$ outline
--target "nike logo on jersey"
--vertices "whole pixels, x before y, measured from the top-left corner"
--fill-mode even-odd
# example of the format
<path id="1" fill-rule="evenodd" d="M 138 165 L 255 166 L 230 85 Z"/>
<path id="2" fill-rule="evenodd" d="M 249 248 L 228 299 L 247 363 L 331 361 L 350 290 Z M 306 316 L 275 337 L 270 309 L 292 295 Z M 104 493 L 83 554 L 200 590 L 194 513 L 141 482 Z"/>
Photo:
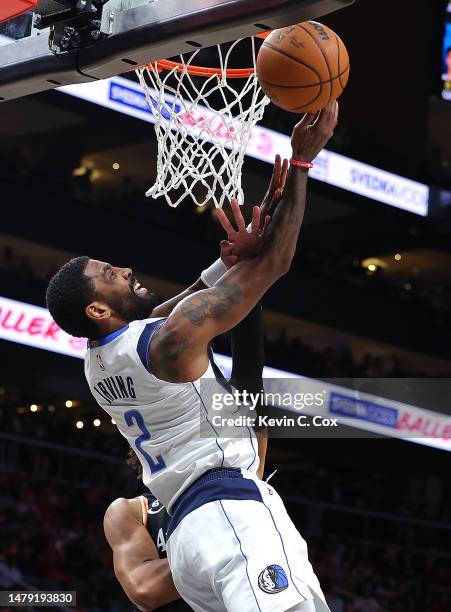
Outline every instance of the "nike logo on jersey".
<path id="1" fill-rule="evenodd" d="M 134 382 L 131 377 L 127 377 L 125 381 L 122 376 L 118 375 L 119 376 L 111 376 L 103 379 L 94 386 L 94 390 L 104 399 L 110 404 L 112 404 L 114 400 L 121 399 L 136 399 L 136 395 L 134 387 Z"/>

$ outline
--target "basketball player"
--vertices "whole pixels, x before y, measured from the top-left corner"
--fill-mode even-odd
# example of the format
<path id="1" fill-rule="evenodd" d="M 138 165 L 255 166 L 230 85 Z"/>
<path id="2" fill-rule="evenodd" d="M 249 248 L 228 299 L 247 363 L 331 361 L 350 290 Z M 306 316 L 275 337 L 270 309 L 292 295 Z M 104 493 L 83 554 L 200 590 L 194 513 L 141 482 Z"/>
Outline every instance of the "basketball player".
<path id="1" fill-rule="evenodd" d="M 180 597 L 174 586 L 166 556 L 166 536 L 170 517 L 163 505 L 149 492 L 136 498 L 130 499 L 118 498 L 107 509 L 104 520 L 105 535 L 113 551 L 113 560 L 115 574 L 128 597 L 139 609 L 144 611 L 177 612 L 192 610 Z M 258 392 L 263 388 L 262 375 L 264 364 L 263 328 L 261 307 L 259 303 L 242 322 L 232 330 L 231 336 L 233 365 L 232 380 L 236 388 L 242 390 L 244 381 L 249 392 Z M 138 478 L 142 478 L 142 467 L 136 455 L 131 448 L 128 462 L 137 474 Z M 259 476 L 263 476 L 264 457 L 260 457 Z"/>
<path id="2" fill-rule="evenodd" d="M 272 487 L 260 481 L 256 475 L 259 463 L 253 430 L 245 424 L 218 428 L 213 425 L 211 397 L 226 397 L 221 380 L 216 380 L 208 349 L 210 341 L 241 322 L 274 283 L 289 271 L 304 215 L 308 168 L 331 137 L 338 120 L 338 104 L 331 101 L 318 117 L 309 113 L 294 129 L 292 136 L 292 157 L 284 194 L 264 235 L 259 255 L 240 260 L 218 278 L 208 277 L 211 287 L 186 296 L 166 318 L 154 311 L 151 319 L 146 318 L 153 295 L 135 279 L 131 270 L 87 258 L 80 258 L 63 266 L 50 282 L 47 294 L 48 308 L 58 324 L 72 335 L 91 337 L 85 360 L 85 373 L 92 392 L 98 402 L 114 419 L 120 432 L 137 452 L 143 469 L 143 482 L 171 513 L 167 544 L 168 559 L 176 589 L 196 612 L 304 612 L 328 610 L 318 581 L 308 560 L 306 544 L 288 517 L 282 501 Z M 222 417 L 236 423 L 248 413 L 243 404 L 223 400 Z"/>

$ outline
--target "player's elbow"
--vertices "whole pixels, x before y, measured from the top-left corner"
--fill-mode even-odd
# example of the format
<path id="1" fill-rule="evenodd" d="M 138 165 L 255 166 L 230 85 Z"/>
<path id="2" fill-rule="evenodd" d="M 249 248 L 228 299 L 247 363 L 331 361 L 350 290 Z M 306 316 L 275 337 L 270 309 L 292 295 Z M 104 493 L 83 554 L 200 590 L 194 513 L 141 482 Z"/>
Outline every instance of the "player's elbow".
<path id="1" fill-rule="evenodd" d="M 291 266 L 292 258 L 283 253 L 278 253 L 270 254 L 262 258 L 261 262 L 262 266 L 262 273 L 265 279 L 271 278 L 273 282 L 275 282 L 289 271 Z"/>
<path id="2" fill-rule="evenodd" d="M 156 581 L 151 583 L 133 585 L 129 593 L 130 598 L 138 609 L 144 612 L 151 612 L 158 609 L 161 605 L 162 598 L 163 594 L 157 582 Z"/>
<path id="3" fill-rule="evenodd" d="M 290 271 L 292 263 L 293 257 L 291 256 L 282 256 L 279 261 L 278 266 L 278 271 L 279 277 L 281 277 L 285 275 Z"/>
<path id="4" fill-rule="evenodd" d="M 274 276 L 278 279 L 288 273 L 291 267 L 293 257 L 288 254 L 284 253 L 280 253 L 279 255 L 273 258 L 272 269 Z"/>

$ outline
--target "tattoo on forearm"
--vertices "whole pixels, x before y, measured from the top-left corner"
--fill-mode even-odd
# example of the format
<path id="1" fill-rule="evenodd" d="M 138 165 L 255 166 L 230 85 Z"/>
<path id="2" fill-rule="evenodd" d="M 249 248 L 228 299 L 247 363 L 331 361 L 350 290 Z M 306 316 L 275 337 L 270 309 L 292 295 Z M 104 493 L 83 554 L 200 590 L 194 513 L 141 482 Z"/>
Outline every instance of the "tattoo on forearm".
<path id="1" fill-rule="evenodd" d="M 287 183 L 286 194 L 281 203 L 277 206 L 268 229 L 267 237 L 260 255 L 264 256 L 271 250 L 275 252 L 281 251 L 291 243 L 294 237 L 296 240 L 302 222 L 305 208 L 306 186 L 306 176 L 304 176 L 298 171 L 290 171 Z"/>
<path id="2" fill-rule="evenodd" d="M 209 291 L 195 296 L 191 299 L 183 304 L 181 308 L 181 312 L 193 325 L 202 326 L 207 319 L 212 318 L 218 318 L 222 316 L 232 307 L 240 302 L 242 298 L 242 293 L 240 287 L 235 283 L 225 282 Z"/>

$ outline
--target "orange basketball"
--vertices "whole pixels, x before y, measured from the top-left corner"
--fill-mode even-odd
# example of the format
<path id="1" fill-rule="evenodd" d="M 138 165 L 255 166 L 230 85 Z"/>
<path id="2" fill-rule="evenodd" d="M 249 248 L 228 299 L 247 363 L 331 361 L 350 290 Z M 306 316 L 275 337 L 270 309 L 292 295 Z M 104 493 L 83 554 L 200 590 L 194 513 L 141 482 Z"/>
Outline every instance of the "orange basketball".
<path id="1" fill-rule="evenodd" d="M 347 84 L 350 70 L 349 57 L 346 47 L 336 33 L 326 26 L 314 21 L 309 21 L 292 26 L 272 31 L 265 40 L 259 52 L 257 60 L 257 75 L 263 90 L 273 103 L 282 109 L 297 113 L 314 112 L 321 110 L 331 101 L 338 98 Z"/>

